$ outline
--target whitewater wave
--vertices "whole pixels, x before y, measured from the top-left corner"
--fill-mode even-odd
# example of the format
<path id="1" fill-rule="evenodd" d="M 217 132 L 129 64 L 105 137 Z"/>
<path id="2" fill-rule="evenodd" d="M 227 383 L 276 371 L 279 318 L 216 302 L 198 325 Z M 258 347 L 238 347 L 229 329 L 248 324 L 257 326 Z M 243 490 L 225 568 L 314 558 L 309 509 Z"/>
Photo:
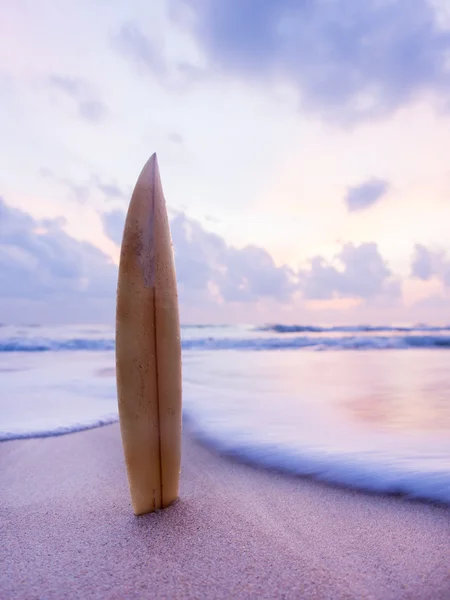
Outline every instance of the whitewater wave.
<path id="1" fill-rule="evenodd" d="M 56 437 L 95 428 L 106 426 L 118 422 L 118 414 L 113 414 L 91 420 L 85 419 L 79 423 L 72 423 L 68 425 L 55 426 L 47 425 L 45 429 L 37 431 L 35 425 L 32 425 L 28 428 L 15 427 L 14 431 L 9 431 L 0 429 L 0 441 L 6 441 L 20 439 L 41 438 Z"/>
<path id="2" fill-rule="evenodd" d="M 278 440 L 272 443 L 244 433 L 238 429 L 234 430 L 230 429 L 218 430 L 217 420 L 208 423 L 196 414 L 187 416 L 187 421 L 194 435 L 206 444 L 222 453 L 240 461 L 265 468 L 296 475 L 311 477 L 320 481 L 374 493 L 401 494 L 410 498 L 450 504 L 450 478 L 448 468 L 444 465 L 440 469 L 426 464 L 434 458 L 443 463 L 448 460 L 446 455 L 425 457 L 412 461 L 409 455 L 388 456 L 372 456 L 370 451 L 357 453 L 353 452 L 344 453 L 325 451 L 298 442 L 294 445 Z"/>
<path id="3" fill-rule="evenodd" d="M 396 353 L 395 359 L 379 353 L 366 358 L 360 353 L 350 357 L 344 353 L 323 355 L 311 354 L 300 360 L 295 353 L 268 355 L 254 353 L 245 360 L 245 369 L 238 353 L 230 353 L 225 357 L 211 353 L 204 357 L 192 355 L 187 356 L 184 386 L 184 413 L 193 434 L 222 453 L 251 464 L 373 492 L 405 494 L 412 497 L 450 503 L 450 439 L 448 435 L 448 386 L 446 376 L 446 356 L 441 353 L 429 354 L 427 358 Z"/>
<path id="4" fill-rule="evenodd" d="M 377 333 L 394 332 L 398 333 L 429 332 L 439 332 L 450 331 L 450 326 L 438 326 L 418 325 L 409 327 L 407 326 L 371 326 L 367 325 L 347 326 L 334 326 L 326 327 L 303 325 L 267 324 L 261 327 L 256 327 L 255 331 L 264 331 L 278 333 L 368 333 Z"/>
<path id="5" fill-rule="evenodd" d="M 115 343 L 114 339 L 96 339 L 82 338 L 68 339 L 34 338 L 23 337 L 25 338 L 15 338 L 5 339 L 0 341 L 0 352 L 37 352 L 60 351 L 107 351 L 115 349 Z"/>
<path id="6" fill-rule="evenodd" d="M 366 490 L 396 493 L 450 503 L 450 417 L 447 355 L 443 352 L 385 354 L 381 353 L 305 353 L 301 358 L 296 352 L 276 353 L 252 352 L 242 359 L 242 352 L 193 352 L 185 354 L 183 364 L 183 413 L 189 427 L 196 436 L 223 452 L 241 460 L 258 465 Z M 113 352 L 50 352 L 6 353 L 2 356 L 0 372 L 2 382 L 0 440 L 60 435 L 117 421 L 117 400 Z"/>
<path id="7" fill-rule="evenodd" d="M 308 349 L 316 351 L 349 350 L 388 350 L 392 349 L 401 350 L 423 348 L 434 349 L 432 348 L 446 349 L 450 348 L 450 335 L 429 335 L 363 336 L 351 335 L 335 337 L 305 335 L 292 337 L 249 337 L 245 338 L 225 337 L 201 337 L 182 340 L 182 347 L 183 351 L 198 350 L 205 350 L 209 351 L 224 350 L 258 351 L 277 350 L 297 350 Z M 24 337 L 22 338 L 9 338 L 0 340 L 0 353 L 22 352 L 77 351 L 111 351 L 115 349 L 115 342 L 113 338 L 96 339 L 88 338 L 60 339 Z"/>
<path id="8" fill-rule="evenodd" d="M 13 353 L 3 355 L 0 370 L 1 383 L 0 406 L 1 411 L 0 440 L 5 440 L 56 436 L 79 431 L 113 423 L 118 421 L 115 378 L 109 374 L 114 374 L 114 358 L 111 352 L 68 352 L 64 353 L 28 353 L 24 355 Z"/>
<path id="9" fill-rule="evenodd" d="M 183 349 L 188 350 L 251 350 L 255 351 L 274 350 L 293 350 L 310 349 L 318 351 L 335 350 L 369 350 L 427 348 L 450 348 L 450 336 L 412 336 L 370 336 L 316 337 L 303 336 L 285 339 L 276 337 L 255 339 L 231 339 L 227 338 L 217 339 L 211 338 L 205 339 L 187 340 L 183 342 Z"/>

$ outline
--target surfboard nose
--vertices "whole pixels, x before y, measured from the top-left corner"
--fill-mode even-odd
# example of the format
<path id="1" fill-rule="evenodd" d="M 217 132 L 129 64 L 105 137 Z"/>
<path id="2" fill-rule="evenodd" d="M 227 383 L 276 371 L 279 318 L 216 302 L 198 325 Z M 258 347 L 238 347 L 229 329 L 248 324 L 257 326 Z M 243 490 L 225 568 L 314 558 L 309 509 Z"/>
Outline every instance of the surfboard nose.
<path id="1" fill-rule="evenodd" d="M 137 181 L 136 186 L 150 183 L 155 181 L 156 177 L 160 179 L 159 166 L 158 161 L 157 154 L 155 151 L 150 157 L 144 165 L 139 176 Z"/>

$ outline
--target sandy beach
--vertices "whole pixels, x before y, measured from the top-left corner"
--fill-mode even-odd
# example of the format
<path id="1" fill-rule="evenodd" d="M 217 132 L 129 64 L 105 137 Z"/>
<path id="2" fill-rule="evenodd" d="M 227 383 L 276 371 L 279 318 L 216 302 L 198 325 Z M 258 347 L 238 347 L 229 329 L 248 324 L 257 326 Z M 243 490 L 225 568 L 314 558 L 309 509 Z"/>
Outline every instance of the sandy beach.
<path id="1" fill-rule="evenodd" d="M 184 428 L 181 500 L 165 511 L 137 518 L 132 515 L 118 425 L 58 437 L 0 443 L 2 483 L 0 493 L 1 527 L 1 556 L 0 595 L 1 599 L 122 598 L 214 598 L 415 599 L 450 599 L 450 508 L 392 497 L 377 496 L 336 488 L 309 480 L 259 470 L 219 456 L 193 439 Z"/>

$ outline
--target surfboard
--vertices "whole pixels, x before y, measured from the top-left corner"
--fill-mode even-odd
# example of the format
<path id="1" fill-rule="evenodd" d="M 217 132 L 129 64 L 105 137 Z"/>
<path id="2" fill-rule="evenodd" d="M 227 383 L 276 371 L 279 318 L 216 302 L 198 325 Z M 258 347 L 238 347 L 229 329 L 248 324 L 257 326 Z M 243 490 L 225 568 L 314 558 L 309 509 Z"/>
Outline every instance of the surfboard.
<path id="1" fill-rule="evenodd" d="M 121 248 L 117 290 L 116 329 L 116 371 L 120 428 L 133 509 L 136 516 L 167 507 L 178 497 L 181 456 L 181 347 L 177 287 L 173 251 L 168 218 L 156 154 L 153 154 L 141 171 L 133 192 L 126 217 Z"/>

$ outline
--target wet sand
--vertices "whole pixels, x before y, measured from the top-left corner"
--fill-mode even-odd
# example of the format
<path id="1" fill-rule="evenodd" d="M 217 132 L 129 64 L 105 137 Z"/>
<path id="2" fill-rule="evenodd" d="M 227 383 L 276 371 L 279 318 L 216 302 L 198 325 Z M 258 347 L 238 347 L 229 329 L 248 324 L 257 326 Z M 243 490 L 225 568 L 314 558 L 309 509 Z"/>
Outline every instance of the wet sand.
<path id="1" fill-rule="evenodd" d="M 132 516 L 118 424 L 55 438 L 0 442 L 0 538 L 0 599 L 102 599 L 267 598 L 337 600 L 342 598 L 440 600 L 450 599 L 450 508 L 398 498 L 369 495 L 249 467 L 219 456 L 184 433 L 181 499 L 165 511 L 141 517 Z"/>

